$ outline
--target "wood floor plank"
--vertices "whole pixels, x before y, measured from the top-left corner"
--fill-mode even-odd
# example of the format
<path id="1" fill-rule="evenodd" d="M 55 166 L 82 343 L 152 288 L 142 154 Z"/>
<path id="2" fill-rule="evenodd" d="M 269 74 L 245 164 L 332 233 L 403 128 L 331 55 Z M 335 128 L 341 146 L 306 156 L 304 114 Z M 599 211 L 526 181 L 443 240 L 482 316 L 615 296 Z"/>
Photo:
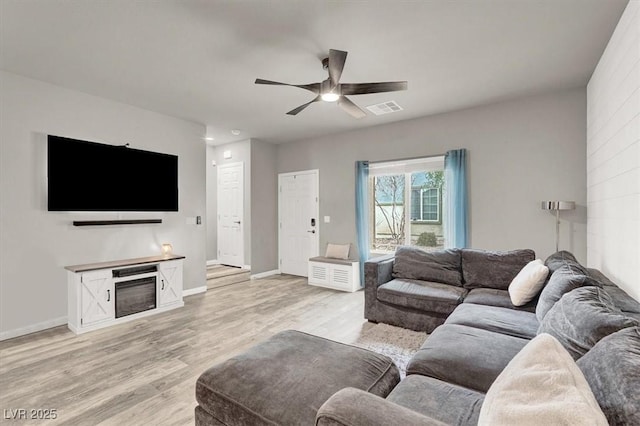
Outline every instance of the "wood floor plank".
<path id="1" fill-rule="evenodd" d="M 213 364 L 220 362 L 285 329 L 295 329 L 345 343 L 352 343 L 371 326 L 363 319 L 363 292 L 347 293 L 309 286 L 305 278 L 285 275 L 274 276 L 213 288 L 204 293 L 185 298 L 185 307 L 77 336 L 64 326 L 0 342 L 0 409 L 55 408 L 59 418 L 53 424 L 78 425 L 93 424 L 108 425 L 194 425 L 195 383 L 199 375 Z M 47 424 L 46 421 L 14 421 L 2 419 L 9 424 Z"/>

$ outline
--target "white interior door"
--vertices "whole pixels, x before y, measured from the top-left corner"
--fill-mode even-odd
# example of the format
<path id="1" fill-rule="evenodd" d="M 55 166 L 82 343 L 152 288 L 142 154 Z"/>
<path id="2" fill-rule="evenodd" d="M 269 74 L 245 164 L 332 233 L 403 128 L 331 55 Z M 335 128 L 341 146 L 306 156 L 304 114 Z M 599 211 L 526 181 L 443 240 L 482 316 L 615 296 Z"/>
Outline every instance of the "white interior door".
<path id="1" fill-rule="evenodd" d="M 308 258 L 318 256 L 319 242 L 318 170 L 279 174 L 279 246 L 280 268 L 281 273 L 303 276 L 308 276 Z"/>
<path id="2" fill-rule="evenodd" d="M 218 194 L 217 198 L 218 218 L 218 260 L 221 264 L 240 267 L 244 265 L 244 195 L 244 164 L 240 162 L 218 166 L 217 177 L 217 184 Z"/>

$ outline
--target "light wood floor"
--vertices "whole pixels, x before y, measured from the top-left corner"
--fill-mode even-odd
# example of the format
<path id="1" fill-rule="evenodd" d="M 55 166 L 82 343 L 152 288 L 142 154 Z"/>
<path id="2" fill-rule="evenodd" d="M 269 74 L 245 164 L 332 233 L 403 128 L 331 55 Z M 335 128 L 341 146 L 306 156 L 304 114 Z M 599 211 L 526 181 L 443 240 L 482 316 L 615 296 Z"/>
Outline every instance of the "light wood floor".
<path id="1" fill-rule="evenodd" d="M 207 368 L 282 330 L 295 329 L 346 343 L 354 343 L 360 334 L 371 327 L 363 318 L 363 292 L 344 293 L 307 285 L 306 279 L 290 276 L 276 276 L 212 289 L 204 293 L 185 298 L 185 307 L 161 314 L 77 336 L 63 326 L 30 335 L 0 342 L 0 409 L 56 409 L 58 414 L 55 424 L 82 425 L 194 425 L 195 380 Z M 32 424 L 48 424 L 41 420 Z M 0 417 L 0 423 L 9 422 Z"/>
<path id="2" fill-rule="evenodd" d="M 211 289 L 224 286 L 242 283 L 250 279 L 250 271 L 245 269 L 223 265 L 212 265 L 207 268 L 207 288 Z"/>

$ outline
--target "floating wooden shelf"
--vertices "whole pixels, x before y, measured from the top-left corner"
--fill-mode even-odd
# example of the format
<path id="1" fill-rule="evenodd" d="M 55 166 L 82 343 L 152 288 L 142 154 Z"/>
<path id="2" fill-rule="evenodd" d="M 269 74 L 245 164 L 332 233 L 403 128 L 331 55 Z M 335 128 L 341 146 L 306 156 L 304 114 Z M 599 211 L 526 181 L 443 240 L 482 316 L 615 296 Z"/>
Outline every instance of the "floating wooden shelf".
<path id="1" fill-rule="evenodd" d="M 157 224 L 162 223 L 162 219 L 124 219 L 122 220 L 104 220 L 82 221 L 73 221 L 73 226 L 97 226 L 120 225 L 148 224 Z"/>

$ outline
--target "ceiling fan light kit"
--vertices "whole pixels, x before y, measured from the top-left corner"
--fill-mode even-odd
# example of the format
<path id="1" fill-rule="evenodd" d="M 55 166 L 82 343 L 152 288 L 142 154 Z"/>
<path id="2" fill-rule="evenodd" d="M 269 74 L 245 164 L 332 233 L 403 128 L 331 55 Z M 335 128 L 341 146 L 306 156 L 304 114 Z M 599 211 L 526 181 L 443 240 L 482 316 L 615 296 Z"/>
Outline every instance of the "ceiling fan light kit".
<path id="1" fill-rule="evenodd" d="M 362 118 L 366 116 L 365 111 L 349 99 L 346 95 L 355 95 L 399 91 L 407 89 L 407 81 L 367 83 L 341 83 L 339 82 L 346 60 L 347 52 L 333 49 L 329 49 L 329 57 L 322 60 L 323 69 L 328 70 L 329 78 L 321 82 L 301 85 L 283 83 L 261 79 L 256 79 L 255 84 L 272 85 L 279 85 L 297 87 L 310 91 L 317 96 L 310 101 L 286 113 L 289 115 L 296 115 L 311 104 L 321 100 L 327 102 L 336 102 L 345 111 L 355 118 Z"/>
<path id="2" fill-rule="evenodd" d="M 334 102 L 338 100 L 340 96 L 339 94 L 328 92 L 330 93 L 325 93 L 321 95 L 321 99 L 326 102 Z"/>

